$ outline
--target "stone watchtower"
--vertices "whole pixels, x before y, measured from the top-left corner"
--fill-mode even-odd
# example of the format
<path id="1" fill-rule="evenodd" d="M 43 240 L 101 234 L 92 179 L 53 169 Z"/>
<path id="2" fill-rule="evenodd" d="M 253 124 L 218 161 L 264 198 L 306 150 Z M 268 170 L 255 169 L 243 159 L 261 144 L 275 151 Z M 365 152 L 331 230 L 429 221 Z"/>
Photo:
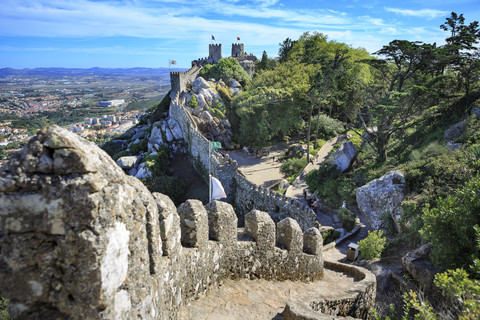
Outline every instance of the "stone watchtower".
<path id="1" fill-rule="evenodd" d="M 243 55 L 244 53 L 244 44 L 236 43 L 238 44 L 232 43 L 232 51 L 231 56 L 234 57 L 239 57 Z"/>
<path id="2" fill-rule="evenodd" d="M 220 44 L 210 44 L 209 47 L 209 56 L 208 58 L 213 60 L 213 63 L 217 63 L 221 58 L 222 60 L 222 45 Z"/>

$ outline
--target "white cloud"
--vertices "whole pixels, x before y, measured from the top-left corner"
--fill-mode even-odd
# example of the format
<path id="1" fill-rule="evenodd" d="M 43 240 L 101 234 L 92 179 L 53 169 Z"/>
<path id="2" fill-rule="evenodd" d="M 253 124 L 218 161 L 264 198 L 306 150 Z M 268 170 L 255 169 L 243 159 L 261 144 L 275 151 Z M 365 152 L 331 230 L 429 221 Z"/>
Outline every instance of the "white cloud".
<path id="1" fill-rule="evenodd" d="M 443 16 L 447 15 L 450 13 L 448 11 L 444 11 L 433 9 L 427 9 L 413 10 L 407 9 L 389 8 L 387 7 L 383 9 L 387 10 L 386 11 L 395 13 L 400 15 L 407 16 L 420 17 L 430 19 L 432 19 Z"/>

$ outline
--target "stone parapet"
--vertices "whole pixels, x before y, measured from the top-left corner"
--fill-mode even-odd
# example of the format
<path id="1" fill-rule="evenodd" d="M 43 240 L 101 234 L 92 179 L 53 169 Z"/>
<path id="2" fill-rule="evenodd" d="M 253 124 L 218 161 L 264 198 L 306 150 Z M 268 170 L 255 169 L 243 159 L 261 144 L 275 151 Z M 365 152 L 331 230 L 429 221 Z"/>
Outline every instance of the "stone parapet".
<path id="1" fill-rule="evenodd" d="M 363 268 L 356 266 L 330 261 L 325 261 L 325 268 L 344 273 L 355 278 L 355 282 L 352 288 L 341 297 L 336 299 L 319 299 L 312 295 L 306 296 L 295 296 L 289 299 L 285 308 L 284 317 L 285 320 L 322 320 L 335 318 L 336 319 L 370 319 L 375 301 L 376 289 L 376 280 L 374 274 Z"/>
<path id="2" fill-rule="evenodd" d="M 204 207 L 198 200 L 189 200 L 176 209 L 169 198 L 159 193 L 151 194 L 139 180 L 129 176 L 100 148 L 63 128 L 53 126 L 42 129 L 23 151 L 15 155 L 0 173 L 0 200 L 2 204 L 0 215 L 0 289 L 5 297 L 10 298 L 9 311 L 14 318 L 67 319 L 176 319 L 179 308 L 228 278 L 240 278 L 278 280 L 315 280 L 323 278 L 323 264 L 322 253 L 312 254 L 296 250 L 303 247 L 303 238 L 293 222 L 281 222 L 284 227 L 277 228 L 268 214 L 260 211 L 253 211 L 248 232 L 237 228 L 237 219 L 231 205 L 215 201 Z M 288 244 L 287 249 L 275 246 L 276 238 L 279 243 Z"/>

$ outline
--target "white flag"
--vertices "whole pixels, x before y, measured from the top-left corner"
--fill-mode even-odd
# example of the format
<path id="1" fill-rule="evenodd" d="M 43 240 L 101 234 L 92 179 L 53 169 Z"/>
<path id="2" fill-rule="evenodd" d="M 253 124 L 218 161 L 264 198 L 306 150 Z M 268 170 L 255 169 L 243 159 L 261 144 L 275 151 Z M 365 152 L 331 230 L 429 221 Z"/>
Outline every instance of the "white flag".
<path id="1" fill-rule="evenodd" d="M 227 197 L 223 187 L 220 181 L 216 178 L 212 176 L 209 177 L 211 177 L 212 195 L 211 199 L 214 200 L 218 199 L 225 198 Z"/>

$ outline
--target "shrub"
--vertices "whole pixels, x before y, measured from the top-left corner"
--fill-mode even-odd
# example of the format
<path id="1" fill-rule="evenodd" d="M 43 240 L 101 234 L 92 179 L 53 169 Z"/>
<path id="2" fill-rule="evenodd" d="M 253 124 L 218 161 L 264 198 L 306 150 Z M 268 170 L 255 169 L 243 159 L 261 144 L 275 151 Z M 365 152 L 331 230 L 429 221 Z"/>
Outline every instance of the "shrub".
<path id="1" fill-rule="evenodd" d="M 112 141 L 108 141 L 103 144 L 101 148 L 108 154 L 113 158 L 115 154 L 124 151 L 122 143 L 117 143 Z"/>
<path id="2" fill-rule="evenodd" d="M 346 231 L 351 231 L 354 227 L 356 223 L 356 215 L 346 208 L 341 207 L 337 215 L 342 225 Z"/>
<path id="3" fill-rule="evenodd" d="M 11 318 L 7 310 L 7 308 L 9 300 L 0 295 L 0 320 L 10 320 Z"/>
<path id="4" fill-rule="evenodd" d="M 467 182 L 465 186 L 455 192 L 455 194 L 437 200 L 436 206 L 431 208 L 427 206 L 422 215 L 424 225 L 421 231 L 422 237 L 427 241 L 432 242 L 432 259 L 437 268 L 445 270 L 449 268 L 466 267 L 472 264 L 472 256 L 477 252 L 476 242 L 472 240 L 476 238 L 475 226 L 480 226 L 480 197 L 478 196 L 480 192 L 480 177 L 476 176 Z"/>
<path id="5" fill-rule="evenodd" d="M 142 180 L 147 187 L 151 192 L 159 192 L 164 194 L 170 197 L 175 204 L 175 205 L 179 205 L 181 200 L 187 189 L 187 185 L 184 180 L 176 176 L 171 176 L 163 175 L 161 176 L 153 177 Z"/>
<path id="6" fill-rule="evenodd" d="M 381 228 L 385 230 L 387 235 L 392 235 L 396 233 L 396 229 L 395 224 L 390 212 L 389 211 L 385 211 L 380 217 L 381 224 Z"/>
<path id="7" fill-rule="evenodd" d="M 320 114 L 318 115 L 312 119 L 312 127 L 316 127 L 317 119 L 319 122 L 319 134 L 324 137 L 329 139 L 334 137 L 336 134 L 344 131 L 343 123 L 339 121 L 328 116 L 324 114 Z"/>
<path id="8" fill-rule="evenodd" d="M 377 258 L 380 258 L 382 252 L 385 247 L 386 243 L 386 239 L 383 235 L 383 230 L 378 230 L 374 231 L 368 231 L 368 237 L 359 241 L 359 249 L 363 258 L 370 260 Z"/>
<path id="9" fill-rule="evenodd" d="M 306 158 L 302 158 L 300 159 L 289 159 L 287 160 L 283 163 L 282 164 L 280 168 L 280 172 L 286 176 L 290 176 L 295 174 L 297 175 L 304 169 L 307 164 L 307 162 Z"/>
<path id="10" fill-rule="evenodd" d="M 143 139 L 138 143 L 130 144 L 128 148 L 130 150 L 130 154 L 137 155 L 141 153 L 142 152 L 146 152 L 148 149 L 148 141 L 147 139 Z"/>
<path id="11" fill-rule="evenodd" d="M 194 108 L 198 106 L 198 102 L 196 96 L 192 94 L 191 97 L 189 104 L 190 107 Z"/>
<path id="12" fill-rule="evenodd" d="M 168 168 L 169 160 L 168 162 L 169 154 L 169 148 L 164 146 L 162 146 L 155 155 L 149 155 L 145 157 L 145 161 L 144 161 L 146 165 L 149 169 L 152 174 L 152 177 L 158 177 L 166 174 L 166 172 Z"/>
<path id="13" fill-rule="evenodd" d="M 334 241 L 340 237 L 341 233 L 341 232 L 334 229 L 330 229 L 322 233 L 323 239 L 323 245 L 325 245 Z"/>

